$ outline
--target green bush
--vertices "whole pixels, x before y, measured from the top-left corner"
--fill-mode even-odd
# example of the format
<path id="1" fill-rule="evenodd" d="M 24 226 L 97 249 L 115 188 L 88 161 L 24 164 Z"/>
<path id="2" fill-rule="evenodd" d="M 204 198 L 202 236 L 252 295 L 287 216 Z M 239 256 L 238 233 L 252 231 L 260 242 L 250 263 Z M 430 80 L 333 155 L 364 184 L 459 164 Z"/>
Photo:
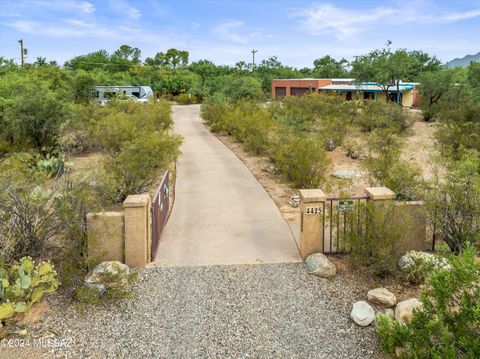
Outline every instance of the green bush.
<path id="1" fill-rule="evenodd" d="M 394 321 L 387 316 L 381 314 L 377 316 L 377 330 L 383 350 L 388 354 L 397 356 L 401 358 L 480 358 L 480 262 L 475 259 L 476 252 L 472 246 L 468 246 L 461 255 L 450 257 L 451 269 L 435 270 L 428 279 L 428 288 L 422 292 L 420 299 L 423 305 L 421 310 L 414 311 L 412 320 L 404 324 Z"/>
<path id="2" fill-rule="evenodd" d="M 198 100 L 196 96 L 188 93 L 184 93 L 177 95 L 175 98 L 175 102 L 179 103 L 177 104 L 185 105 L 194 104 L 198 102 Z"/>
<path id="3" fill-rule="evenodd" d="M 107 115 L 97 121 L 94 133 L 96 141 L 107 154 L 103 167 L 103 171 L 97 181 L 99 194 L 105 203 L 115 203 L 123 201 L 130 194 L 142 193 L 150 186 L 158 173 L 159 169 L 164 168 L 178 157 L 181 140 L 179 136 L 171 134 L 169 130 L 172 124 L 170 105 L 164 101 L 146 104 L 138 104 L 130 102 L 123 102 L 113 103 L 111 109 Z"/>
<path id="4" fill-rule="evenodd" d="M 350 251 L 350 258 L 354 264 L 369 267 L 376 276 L 383 277 L 397 273 L 397 260 L 404 253 L 405 247 L 405 229 L 408 225 L 408 218 L 399 217 L 399 213 L 395 208 L 395 202 L 382 204 L 369 202 L 363 205 L 361 204 L 347 210 L 351 212 L 345 215 L 352 220 L 346 220 L 345 241 L 346 246 Z M 362 218 L 360 222 L 354 219 L 358 218 Z"/>
<path id="5" fill-rule="evenodd" d="M 469 242 L 480 249 L 480 180 L 479 163 L 477 157 L 465 156 L 462 160 L 444 163 L 447 169 L 446 173 L 440 178 L 438 177 L 429 183 L 429 187 L 426 191 L 424 196 L 430 220 L 434 224 L 437 232 L 453 253 L 460 253 Z"/>
<path id="6" fill-rule="evenodd" d="M 34 261 L 29 257 L 24 257 L 19 262 L 15 263 L 9 268 L 0 267 L 0 320 L 7 319 L 17 313 L 22 313 L 27 312 L 32 305 L 41 300 L 44 295 L 50 293 L 55 292 L 59 286 L 59 282 L 56 278 L 57 274 L 50 262 L 42 262 L 36 265 Z"/>
<path id="7" fill-rule="evenodd" d="M 407 200 L 416 200 L 422 182 L 420 169 L 418 167 L 402 157 L 400 146 L 400 142 L 396 136 L 387 131 L 376 131 L 371 138 L 369 143 L 370 149 L 370 155 L 365 158 L 364 165 L 368 173 L 370 184 L 375 185 L 386 186 L 396 193 L 398 199 Z"/>
<path id="8" fill-rule="evenodd" d="M 388 129 L 395 133 L 399 133 L 405 130 L 409 125 L 408 119 L 404 111 L 402 111 L 401 107 L 396 104 L 390 103 L 386 103 L 379 101 L 365 101 L 363 104 L 362 109 L 354 120 L 356 125 L 358 125 L 361 130 L 365 132 L 370 132 L 376 129 Z"/>
<path id="9" fill-rule="evenodd" d="M 317 188 L 325 179 L 327 170 L 330 168 L 331 163 L 326 154 L 323 141 L 319 138 L 312 135 L 305 135 L 291 129 L 282 129 L 277 132 L 270 148 L 270 158 L 280 173 L 286 180 L 290 181 L 298 188 Z"/>

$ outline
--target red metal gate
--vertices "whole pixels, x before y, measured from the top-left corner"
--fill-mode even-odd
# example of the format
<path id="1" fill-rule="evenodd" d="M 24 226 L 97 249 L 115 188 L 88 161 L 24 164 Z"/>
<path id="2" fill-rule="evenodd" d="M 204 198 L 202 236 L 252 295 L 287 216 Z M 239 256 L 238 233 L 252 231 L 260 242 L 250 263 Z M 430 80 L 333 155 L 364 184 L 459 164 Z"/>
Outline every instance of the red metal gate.
<path id="1" fill-rule="evenodd" d="M 156 191 L 153 198 L 152 205 L 152 239 L 151 248 L 152 262 L 155 258 L 157 249 L 161 234 L 167 220 L 169 211 L 169 173 L 170 172 L 166 171 L 159 186 Z"/>

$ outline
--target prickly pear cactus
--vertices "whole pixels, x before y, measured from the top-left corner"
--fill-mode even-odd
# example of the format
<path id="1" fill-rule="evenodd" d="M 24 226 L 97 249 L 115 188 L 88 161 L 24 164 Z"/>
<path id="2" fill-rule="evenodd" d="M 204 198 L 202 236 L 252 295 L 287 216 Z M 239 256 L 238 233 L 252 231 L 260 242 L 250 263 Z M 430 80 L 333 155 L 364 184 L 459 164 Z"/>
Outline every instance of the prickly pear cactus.
<path id="1" fill-rule="evenodd" d="M 0 320 L 9 318 L 15 314 L 15 312 L 13 304 L 9 302 L 5 302 L 7 303 L 0 304 Z"/>
<path id="2" fill-rule="evenodd" d="M 59 283 L 57 279 L 57 273 L 50 262 L 42 262 L 37 265 L 30 257 L 24 257 L 18 262 L 12 265 L 9 270 L 0 267 L 0 319 L 5 319 L 11 317 L 17 312 L 22 313 L 28 311 L 33 304 L 41 300 L 44 295 L 50 293 L 54 292 L 58 289 Z"/>

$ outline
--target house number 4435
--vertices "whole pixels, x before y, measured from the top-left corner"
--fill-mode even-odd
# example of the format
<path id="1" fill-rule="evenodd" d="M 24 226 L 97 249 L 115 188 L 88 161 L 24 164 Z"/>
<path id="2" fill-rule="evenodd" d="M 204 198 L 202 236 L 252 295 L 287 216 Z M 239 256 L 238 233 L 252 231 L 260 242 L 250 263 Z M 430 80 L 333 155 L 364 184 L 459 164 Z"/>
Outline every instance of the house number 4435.
<path id="1" fill-rule="evenodd" d="M 318 215 L 322 213 L 322 208 L 320 207 L 307 207 L 306 210 L 306 214 L 309 215 Z"/>

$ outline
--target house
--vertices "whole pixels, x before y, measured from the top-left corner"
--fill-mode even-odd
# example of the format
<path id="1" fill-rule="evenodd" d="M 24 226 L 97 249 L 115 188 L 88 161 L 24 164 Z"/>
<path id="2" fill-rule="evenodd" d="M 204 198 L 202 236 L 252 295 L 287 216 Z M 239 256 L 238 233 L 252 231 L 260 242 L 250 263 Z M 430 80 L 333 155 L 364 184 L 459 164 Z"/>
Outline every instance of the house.
<path id="1" fill-rule="evenodd" d="M 349 78 L 339 79 L 319 79 L 307 78 L 305 79 L 276 79 L 272 81 L 272 96 L 276 98 L 286 96 L 295 96 L 307 93 L 324 92 L 335 93 L 347 100 L 364 99 L 381 100 L 386 101 L 386 95 L 392 101 L 400 103 L 405 107 L 418 107 L 419 101 L 419 97 L 417 89 L 417 83 L 405 83 L 401 82 L 398 87 L 394 85 L 389 86 L 387 90 L 383 87 L 375 83 L 368 82 L 356 83 L 354 79 Z"/>

